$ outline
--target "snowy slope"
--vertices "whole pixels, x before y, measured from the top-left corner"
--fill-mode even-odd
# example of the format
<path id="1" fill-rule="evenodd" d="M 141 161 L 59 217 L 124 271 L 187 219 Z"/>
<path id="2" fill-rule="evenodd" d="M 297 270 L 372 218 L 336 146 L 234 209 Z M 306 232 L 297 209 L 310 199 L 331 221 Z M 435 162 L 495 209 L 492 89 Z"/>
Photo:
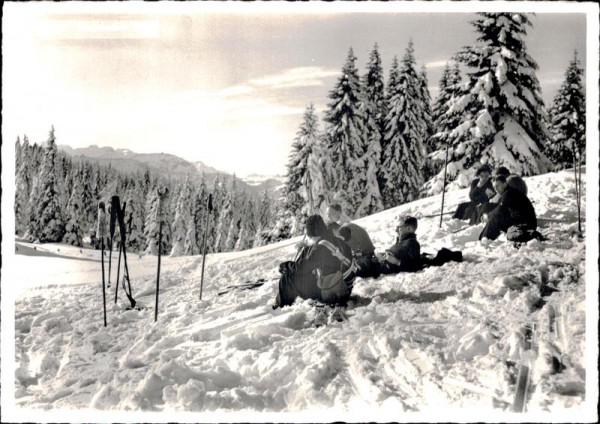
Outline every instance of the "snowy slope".
<path id="1" fill-rule="evenodd" d="M 551 239 L 544 243 L 533 241 L 517 250 L 502 237 L 496 241 L 476 241 L 482 225 L 455 232 L 464 224 L 447 218 L 439 230 L 439 218 L 421 218 L 417 233 L 423 251 L 432 253 L 441 247 L 462 250 L 465 260 L 411 274 L 407 273 L 357 281 L 347 321 L 316 329 L 310 324 L 315 311 L 306 301 L 275 311 L 270 306 L 276 294 L 279 261 L 293 259 L 298 238 L 247 251 L 208 255 L 202 300 L 198 300 L 202 257 L 162 258 L 159 319 L 153 322 L 157 257 L 128 257 L 134 297 L 148 309 L 128 311 L 121 287 L 117 306 L 114 302 L 114 267 L 108 306 L 108 327 L 103 327 L 99 252 L 48 245 L 37 247 L 51 251 L 45 256 L 15 255 L 14 266 L 22 271 L 14 284 L 21 284 L 15 299 L 15 367 L 2 367 L 15 375 L 14 401 L 20 418 L 40 421 L 40 417 L 70 421 L 330 421 L 485 420 L 494 419 L 577 420 L 595 410 L 597 370 L 586 365 L 586 348 L 597 346 L 594 331 L 586 333 L 586 285 L 597 284 L 597 276 L 586 271 L 586 244 L 576 236 L 576 214 L 573 173 L 566 171 L 526 179 L 538 216 L 562 221 L 541 223 L 541 231 Z M 356 221 L 368 230 L 378 251 L 392 245 L 397 216 L 406 213 L 429 215 L 439 211 L 440 196 L 433 196 Z M 524 361 L 533 367 L 526 416 L 511 414 L 519 365 Z M 269 281 L 258 289 L 216 295 L 224 286 L 263 277 Z M 446 194 L 447 211 L 468 198 L 466 189 Z M 536 325 L 534 351 L 526 350 L 525 325 Z M 19 244 L 22 253 L 30 252 L 32 245 Z M 597 298 L 587 300 L 595 309 Z"/>

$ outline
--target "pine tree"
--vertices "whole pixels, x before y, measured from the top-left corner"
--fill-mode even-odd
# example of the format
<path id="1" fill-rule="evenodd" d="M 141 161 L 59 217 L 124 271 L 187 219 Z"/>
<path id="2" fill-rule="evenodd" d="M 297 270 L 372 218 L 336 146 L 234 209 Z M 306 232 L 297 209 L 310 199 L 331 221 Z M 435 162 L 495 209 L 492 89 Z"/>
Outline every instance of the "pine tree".
<path id="1" fill-rule="evenodd" d="M 143 182 L 137 182 L 129 186 L 125 199 L 126 204 L 125 211 L 125 221 L 127 234 L 126 241 L 128 250 L 136 252 L 143 251 L 146 245 L 146 240 L 144 235 L 145 213 L 145 199 L 143 195 Z"/>
<path id="2" fill-rule="evenodd" d="M 308 156 L 307 164 L 307 168 L 304 180 L 305 182 L 304 187 L 305 191 L 303 197 L 309 200 L 305 205 L 305 211 L 303 215 L 307 216 L 311 214 L 323 214 L 322 206 L 333 202 L 334 193 L 330 192 L 327 183 L 327 168 L 329 163 L 329 157 L 325 154 L 326 148 L 326 142 L 325 137 L 322 133 L 315 141 Z M 296 231 L 303 231 L 304 218 L 295 227 Z"/>
<path id="3" fill-rule="evenodd" d="M 22 155 L 22 148 L 21 141 L 19 136 L 18 135 L 16 140 L 15 147 L 15 177 L 17 176 L 19 168 L 21 167 Z"/>
<path id="4" fill-rule="evenodd" d="M 257 228 L 254 239 L 253 247 L 258 247 L 263 245 L 268 242 L 268 235 L 270 231 L 272 223 L 272 202 L 268 194 L 267 190 L 265 190 L 259 207 L 257 221 Z"/>
<path id="5" fill-rule="evenodd" d="M 213 199 L 212 203 L 213 209 L 209 216 L 209 220 L 207 242 L 207 252 L 217 252 L 216 246 L 218 223 L 224 201 L 225 195 L 220 175 L 214 180 L 211 193 Z"/>
<path id="6" fill-rule="evenodd" d="M 256 215 L 254 203 L 251 198 L 246 198 L 241 208 L 242 212 L 241 217 L 239 235 L 234 250 L 239 251 L 245 250 L 252 247 L 256 231 Z"/>
<path id="7" fill-rule="evenodd" d="M 191 241 L 187 237 L 192 237 L 195 242 L 195 234 L 189 232 L 191 228 L 195 230 L 193 225 L 191 204 L 190 200 L 192 195 L 191 183 L 189 173 L 184 181 L 179 187 L 179 194 L 176 205 L 175 216 L 172 226 L 172 236 L 173 246 L 171 252 L 171 256 L 192 255 L 192 249 Z"/>
<path id="8" fill-rule="evenodd" d="M 77 246 L 82 246 L 82 240 L 85 233 L 81 223 L 83 207 L 83 191 L 81 182 L 82 176 L 80 168 L 76 167 L 73 171 L 73 177 L 72 192 L 67 205 L 67 223 L 65 227 L 65 234 L 63 238 L 63 242 L 69 244 Z"/>
<path id="9" fill-rule="evenodd" d="M 321 154 L 320 147 L 321 140 L 318 125 L 318 121 L 313 104 L 308 104 L 302 122 L 294 140 L 289 158 L 285 190 L 285 207 L 289 210 L 295 221 L 295 227 L 299 227 L 300 223 L 304 222 L 306 217 L 313 213 L 315 195 L 323 194 L 323 191 L 315 194 L 314 180 L 323 181 L 324 177 L 322 169 L 314 164 L 319 163 Z M 323 185 L 316 189 L 324 190 Z"/>
<path id="10" fill-rule="evenodd" d="M 363 86 L 366 100 L 370 105 L 370 115 L 375 122 L 379 131 L 380 140 L 384 138 L 386 118 L 388 111 L 388 100 L 385 94 L 385 87 L 384 83 L 383 70 L 377 44 L 375 44 L 373 50 L 371 51 L 369 61 L 367 65 L 367 71 L 363 78 Z"/>
<path id="11" fill-rule="evenodd" d="M 383 166 L 385 170 L 384 183 L 382 194 L 385 207 L 392 207 L 405 202 L 413 200 L 418 196 L 419 190 L 424 181 L 424 145 L 427 133 L 427 125 L 425 119 L 425 110 L 421 90 L 421 80 L 416 71 L 415 64 L 413 43 L 410 41 L 402 61 L 402 65 L 398 73 L 395 87 L 390 85 L 390 110 L 386 119 L 385 148 L 383 152 Z M 390 83 L 394 82 L 395 76 L 390 78 Z"/>
<path id="12" fill-rule="evenodd" d="M 463 93 L 451 106 L 450 113 L 462 116 L 460 124 L 450 133 L 452 144 L 448 169 L 448 180 L 456 180 L 456 185 L 465 187 L 472 178 L 477 164 L 486 163 L 493 167 L 506 166 L 511 172 L 523 175 L 533 175 L 547 171 L 550 165 L 542 150 L 549 133 L 544 124 L 545 114 L 541 91 L 536 75 L 537 65 L 527 52 L 524 40 L 527 28 L 531 23 L 525 13 L 480 13 L 473 24 L 479 35 L 477 45 L 465 47 L 454 57 L 470 69 Z M 441 173 L 434 178 L 438 180 L 442 178 Z M 434 182 L 434 186 L 442 186 Z"/>
<path id="13" fill-rule="evenodd" d="M 433 121 L 432 114 L 431 97 L 428 86 L 428 80 L 425 66 L 423 65 L 420 70 L 419 76 L 420 86 L 420 92 L 421 100 L 423 107 L 423 118 L 426 130 L 426 141 L 430 138 L 433 133 Z M 427 142 L 425 142 L 425 147 L 427 147 Z"/>
<path id="14" fill-rule="evenodd" d="M 146 207 L 146 216 L 144 232 L 144 236 L 146 240 L 146 245 L 145 254 L 158 255 L 159 248 L 158 244 L 160 232 L 160 223 L 158 211 L 159 200 L 156 188 L 153 188 L 148 193 Z M 171 233 L 169 225 L 163 224 L 163 228 L 160 249 L 161 255 L 168 254 L 171 248 Z M 168 184 L 162 180 L 161 182 L 156 182 L 156 187 L 161 187 L 163 190 Z M 168 199 L 164 200 L 163 207 L 166 212 L 169 208 Z M 164 214 L 168 216 L 168 212 Z"/>
<path id="15" fill-rule="evenodd" d="M 27 233 L 30 239 L 39 239 L 40 242 L 58 242 L 62 240 L 65 232 L 65 227 L 59 202 L 56 181 L 55 165 L 56 147 L 54 128 L 53 126 L 50 131 L 49 136 L 36 186 L 32 193 L 31 204 L 32 202 L 31 212 L 28 224 Z"/>
<path id="16" fill-rule="evenodd" d="M 387 104 L 384 90 L 383 71 L 376 43 L 371 53 L 369 62 L 367 66 L 367 72 L 364 76 L 362 86 L 363 92 L 359 107 L 363 115 L 365 132 L 363 137 L 366 142 L 366 150 L 363 159 L 365 169 L 362 175 L 363 179 L 360 184 L 366 188 L 365 195 L 361 200 L 355 213 L 357 217 L 368 215 L 382 210 L 383 206 L 378 177 L 380 173 L 381 157 L 381 140 L 384 133 Z"/>
<path id="17" fill-rule="evenodd" d="M 431 195 L 441 192 L 443 185 L 443 175 L 446 156 L 446 147 L 450 148 L 452 140 L 450 134 L 460 123 L 462 115 L 450 110 L 462 94 L 462 87 L 461 85 L 462 79 L 458 63 L 456 62 L 452 69 L 447 63 L 439 84 L 440 90 L 439 94 L 435 101 L 432 109 L 433 127 L 433 135 L 429 138 L 428 143 L 430 152 L 429 157 L 434 174 L 438 174 L 437 178 L 434 178 L 427 182 L 424 188 L 427 193 Z"/>
<path id="18" fill-rule="evenodd" d="M 550 112 L 550 130 L 553 138 L 547 142 L 545 151 L 549 158 L 555 165 L 557 170 L 573 166 L 573 150 L 580 154 L 583 163 L 585 160 L 586 140 L 585 136 L 586 124 L 586 109 L 585 92 L 582 80 L 584 74 L 577 56 L 576 50 L 574 56 L 565 73 L 565 79 L 554 99 Z"/>
<path id="19" fill-rule="evenodd" d="M 231 228 L 231 224 L 237 217 L 236 198 L 237 200 L 237 187 L 236 178 L 234 174 L 229 191 L 227 192 L 218 217 L 214 249 L 215 252 L 224 252 L 233 249 L 233 246 L 229 246 L 232 240 L 236 240 L 237 236 Z"/>
<path id="20" fill-rule="evenodd" d="M 327 149 L 326 153 L 331 160 L 328 186 L 332 192 L 337 194 L 333 198 L 340 204 L 349 216 L 354 217 L 361 202 L 367 194 L 367 188 L 365 182 L 365 154 L 367 150 L 367 142 L 363 139 L 366 132 L 364 116 L 360 108 L 361 94 L 361 83 L 355 63 L 356 58 L 351 47 L 342 70 L 342 75 L 329 95 L 330 101 L 325 117 L 327 138 Z"/>
<path id="21" fill-rule="evenodd" d="M 81 224 L 87 234 L 95 231 L 95 225 L 97 217 L 97 205 L 100 200 L 99 192 L 96 187 L 93 186 L 92 175 L 92 168 L 90 164 L 86 162 L 81 164 L 83 174 L 81 182 L 83 194 L 83 206 Z"/>
<path id="22" fill-rule="evenodd" d="M 193 194 L 193 222 L 195 238 L 194 246 L 192 248 L 192 255 L 203 253 L 203 242 L 204 232 L 207 231 L 206 224 L 208 194 L 205 183 L 204 175 L 202 175 L 200 182 Z"/>
<path id="23" fill-rule="evenodd" d="M 28 143 L 27 135 L 24 138 L 23 144 L 20 148 L 18 167 L 16 170 L 15 187 L 15 229 L 17 235 L 23 235 L 27 228 L 29 200 L 32 184 L 31 171 L 31 149 Z"/>

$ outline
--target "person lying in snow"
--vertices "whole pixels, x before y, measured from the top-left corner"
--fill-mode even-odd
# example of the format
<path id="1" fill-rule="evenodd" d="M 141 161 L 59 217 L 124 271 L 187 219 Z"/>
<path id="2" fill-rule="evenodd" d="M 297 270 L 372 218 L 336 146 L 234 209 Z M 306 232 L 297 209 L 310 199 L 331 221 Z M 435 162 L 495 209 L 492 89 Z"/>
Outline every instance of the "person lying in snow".
<path id="1" fill-rule="evenodd" d="M 302 247 L 298 257 L 294 262 L 290 261 L 281 263 L 279 267 L 280 276 L 278 294 L 273 308 L 291 305 L 297 297 L 305 299 L 312 299 L 332 305 L 342 305 L 346 303 L 350 295 L 354 283 L 356 266 L 353 259 L 350 247 L 343 241 L 334 235 L 328 228 L 320 215 L 312 215 L 307 218 L 305 231 L 310 240 L 310 245 Z"/>
<path id="2" fill-rule="evenodd" d="M 417 218 L 410 216 L 404 216 L 400 218 L 397 228 L 397 232 L 398 236 L 394 245 L 381 254 L 376 255 L 380 263 L 379 270 L 381 274 L 391 274 L 401 272 L 413 272 L 422 269 L 423 265 L 421 256 L 420 245 L 416 238 L 416 230 L 418 225 Z"/>
<path id="3" fill-rule="evenodd" d="M 486 238 L 493 240 L 497 239 L 501 232 L 506 232 L 508 241 L 526 242 L 534 238 L 542 239 L 541 233 L 536 231 L 537 227 L 537 220 L 534 208 L 527 196 L 517 189 L 509 186 L 506 175 L 496 175 L 493 180 L 494 187 L 501 196 L 499 204 L 494 210 L 490 212 L 487 219 L 487 223 L 480 235 L 479 240 Z"/>
<path id="4" fill-rule="evenodd" d="M 438 251 L 435 257 L 426 253 L 421 253 L 420 249 L 420 245 L 416 238 L 416 230 L 418 226 L 418 220 L 411 216 L 405 216 L 400 218 L 399 224 L 397 228 L 398 236 L 395 245 L 388 249 L 383 254 L 377 255 L 379 262 L 379 272 L 382 274 L 391 274 L 401 272 L 415 272 L 430 266 L 440 266 L 450 261 L 462 262 L 462 252 L 458 251 L 452 251 L 444 247 Z"/>
<path id="5" fill-rule="evenodd" d="M 380 275 L 379 268 L 379 262 L 375 254 L 375 248 L 370 237 L 365 229 L 354 223 L 348 223 L 341 226 L 338 231 L 339 234 L 350 247 L 358 269 L 356 273 L 357 277 L 367 278 L 370 277 L 376 278 Z"/>
<path id="6" fill-rule="evenodd" d="M 468 219 L 471 226 L 480 223 L 480 217 L 479 210 L 489 202 L 489 198 L 493 196 L 495 194 L 491 180 L 491 176 L 492 170 L 486 163 L 477 169 L 476 174 L 477 178 L 472 181 L 469 193 L 470 202 L 467 202 L 459 204 L 453 218 L 464 220 Z M 492 194 L 490 197 L 490 191 Z"/>

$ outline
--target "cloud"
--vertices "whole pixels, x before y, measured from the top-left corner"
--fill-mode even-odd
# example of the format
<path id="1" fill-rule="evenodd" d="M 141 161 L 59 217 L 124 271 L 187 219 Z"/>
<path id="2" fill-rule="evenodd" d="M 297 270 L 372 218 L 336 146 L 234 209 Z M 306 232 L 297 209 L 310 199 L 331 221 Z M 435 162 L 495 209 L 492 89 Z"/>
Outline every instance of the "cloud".
<path id="1" fill-rule="evenodd" d="M 260 78 L 250 80 L 249 82 L 254 85 L 275 88 L 310 87 L 313 86 L 323 86 L 324 82 L 323 79 L 340 74 L 338 70 L 326 69 L 319 67 L 298 67 L 286 70 L 279 74 L 271 75 Z"/>
<path id="2" fill-rule="evenodd" d="M 429 62 L 425 64 L 425 67 L 429 69 L 430 68 L 436 68 L 445 67 L 447 63 L 448 64 L 451 64 L 452 61 L 450 60 L 445 60 L 441 61 Z"/>
<path id="3" fill-rule="evenodd" d="M 234 86 L 230 87 L 224 89 L 219 92 L 219 96 L 224 98 L 244 95 L 252 93 L 254 90 L 254 88 L 248 86 L 242 85 L 238 86 Z"/>

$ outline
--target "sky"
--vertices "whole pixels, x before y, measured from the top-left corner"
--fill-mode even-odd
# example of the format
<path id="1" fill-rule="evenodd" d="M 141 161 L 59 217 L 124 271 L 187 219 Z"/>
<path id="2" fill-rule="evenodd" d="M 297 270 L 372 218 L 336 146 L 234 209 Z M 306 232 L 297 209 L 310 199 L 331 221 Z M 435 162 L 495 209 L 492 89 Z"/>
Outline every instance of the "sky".
<path id="1" fill-rule="evenodd" d="M 93 145 L 127 149 L 140 153 L 171 153 L 193 162 L 201 161 L 220 170 L 243 176 L 254 173 L 264 175 L 284 174 L 291 146 L 307 105 L 313 102 L 321 118 L 328 103 L 328 94 L 338 80 L 350 47 L 354 52 L 360 73 L 364 75 L 369 53 L 377 42 L 386 79 L 394 56 L 401 58 L 411 38 L 414 44 L 417 67 L 426 66 L 431 96 L 435 98 L 444 64 L 463 46 L 475 43 L 473 5 L 445 4 L 441 12 L 432 13 L 431 5 L 381 4 L 373 5 L 340 3 L 293 5 L 232 5 L 180 4 L 51 2 L 47 4 L 31 3 L 4 4 L 3 27 L 2 139 L 13 142 L 26 133 L 31 143 L 45 141 L 52 125 L 58 142 L 75 148 Z M 526 41 L 528 52 L 539 65 L 538 76 L 547 107 L 551 104 L 576 49 L 582 66 L 586 67 L 586 17 L 578 3 L 549 6 L 537 1 L 526 6 L 536 11 Z M 484 4 L 477 8 L 498 6 Z M 518 1 L 508 6 L 519 7 Z"/>

